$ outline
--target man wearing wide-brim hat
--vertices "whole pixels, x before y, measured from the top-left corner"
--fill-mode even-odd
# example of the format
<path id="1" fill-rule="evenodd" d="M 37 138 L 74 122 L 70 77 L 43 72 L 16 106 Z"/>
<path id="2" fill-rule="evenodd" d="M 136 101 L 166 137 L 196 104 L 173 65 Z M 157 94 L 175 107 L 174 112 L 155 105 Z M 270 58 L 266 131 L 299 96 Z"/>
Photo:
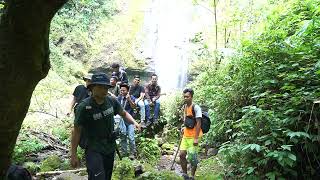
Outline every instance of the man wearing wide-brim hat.
<path id="1" fill-rule="evenodd" d="M 90 72 L 81 78 L 85 81 L 85 85 L 79 85 L 75 88 L 73 93 L 73 97 L 71 101 L 69 111 L 67 112 L 67 116 L 70 116 L 74 108 L 74 112 L 75 111 L 78 104 L 84 99 L 90 96 L 90 92 L 88 88 L 87 88 L 91 81 L 92 74 Z"/>
<path id="2" fill-rule="evenodd" d="M 125 111 L 117 100 L 109 96 L 107 96 L 110 85 L 110 81 L 106 74 L 103 73 L 93 74 L 89 87 L 92 93 L 92 96 L 84 100 L 79 105 L 76 112 L 73 132 L 71 144 L 71 166 L 76 167 L 80 164 L 76 154 L 80 139 L 80 134 L 84 132 L 87 137 L 87 142 L 85 148 L 86 163 L 89 180 L 107 180 L 111 179 L 114 159 L 116 144 L 115 139 L 116 141 L 114 130 L 114 115 L 118 114 L 129 123 L 134 124 L 140 131 L 140 125 L 134 120 L 130 114 Z"/>

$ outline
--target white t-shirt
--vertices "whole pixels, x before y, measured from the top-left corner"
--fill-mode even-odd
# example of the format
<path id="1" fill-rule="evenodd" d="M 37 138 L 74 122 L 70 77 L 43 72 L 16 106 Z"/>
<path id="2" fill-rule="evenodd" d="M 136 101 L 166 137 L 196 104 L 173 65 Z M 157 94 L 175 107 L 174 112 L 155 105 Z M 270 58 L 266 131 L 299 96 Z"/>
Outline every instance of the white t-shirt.
<path id="1" fill-rule="evenodd" d="M 202 111 L 199 105 L 196 105 L 194 106 L 195 118 L 202 118 Z"/>

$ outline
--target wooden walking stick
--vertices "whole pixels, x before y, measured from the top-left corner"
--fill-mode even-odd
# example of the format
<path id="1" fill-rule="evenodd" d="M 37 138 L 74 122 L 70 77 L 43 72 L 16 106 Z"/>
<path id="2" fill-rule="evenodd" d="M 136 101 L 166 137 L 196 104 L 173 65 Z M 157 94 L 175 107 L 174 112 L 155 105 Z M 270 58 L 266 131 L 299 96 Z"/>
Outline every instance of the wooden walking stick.
<path id="1" fill-rule="evenodd" d="M 183 136 L 181 136 L 181 138 L 179 142 L 178 148 L 175 154 L 173 161 L 171 165 L 170 170 L 174 170 L 174 166 L 175 160 L 180 149 L 181 144 Z"/>

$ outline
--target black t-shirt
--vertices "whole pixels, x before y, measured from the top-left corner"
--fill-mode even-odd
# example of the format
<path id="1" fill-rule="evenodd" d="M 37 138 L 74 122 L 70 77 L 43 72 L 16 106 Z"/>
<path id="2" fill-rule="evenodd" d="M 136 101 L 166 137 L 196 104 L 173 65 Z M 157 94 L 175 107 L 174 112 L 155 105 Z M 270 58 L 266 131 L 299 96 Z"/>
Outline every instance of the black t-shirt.
<path id="1" fill-rule="evenodd" d="M 89 98 L 85 100 L 80 103 L 75 114 L 74 124 L 81 126 L 83 129 L 83 133 L 87 136 L 88 140 L 88 146 L 91 150 L 102 153 L 107 154 L 114 152 L 116 144 L 114 140 L 110 139 L 112 133 L 114 129 L 114 115 L 122 113 L 123 109 L 119 102 L 115 99 L 111 97 L 107 96 L 104 103 L 99 105 L 93 98 Z"/>
<path id="2" fill-rule="evenodd" d="M 73 93 L 73 95 L 76 99 L 76 104 L 78 104 L 84 99 L 88 97 L 89 97 L 89 90 L 83 85 L 78 85 L 75 89 Z"/>
<path id="3" fill-rule="evenodd" d="M 143 93 L 145 93 L 145 91 L 143 87 L 139 85 L 135 86 L 133 84 L 130 88 L 130 90 L 129 94 L 134 96 L 135 98 L 139 98 L 140 96 L 141 91 Z"/>

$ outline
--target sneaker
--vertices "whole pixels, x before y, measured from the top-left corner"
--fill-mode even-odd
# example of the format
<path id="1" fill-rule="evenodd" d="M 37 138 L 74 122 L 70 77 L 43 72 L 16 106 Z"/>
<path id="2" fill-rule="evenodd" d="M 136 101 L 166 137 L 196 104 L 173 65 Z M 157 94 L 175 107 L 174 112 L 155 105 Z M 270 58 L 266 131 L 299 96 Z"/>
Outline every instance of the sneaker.
<path id="1" fill-rule="evenodd" d="M 182 176 L 184 179 L 185 180 L 189 180 L 189 176 L 187 174 L 183 173 Z"/>

